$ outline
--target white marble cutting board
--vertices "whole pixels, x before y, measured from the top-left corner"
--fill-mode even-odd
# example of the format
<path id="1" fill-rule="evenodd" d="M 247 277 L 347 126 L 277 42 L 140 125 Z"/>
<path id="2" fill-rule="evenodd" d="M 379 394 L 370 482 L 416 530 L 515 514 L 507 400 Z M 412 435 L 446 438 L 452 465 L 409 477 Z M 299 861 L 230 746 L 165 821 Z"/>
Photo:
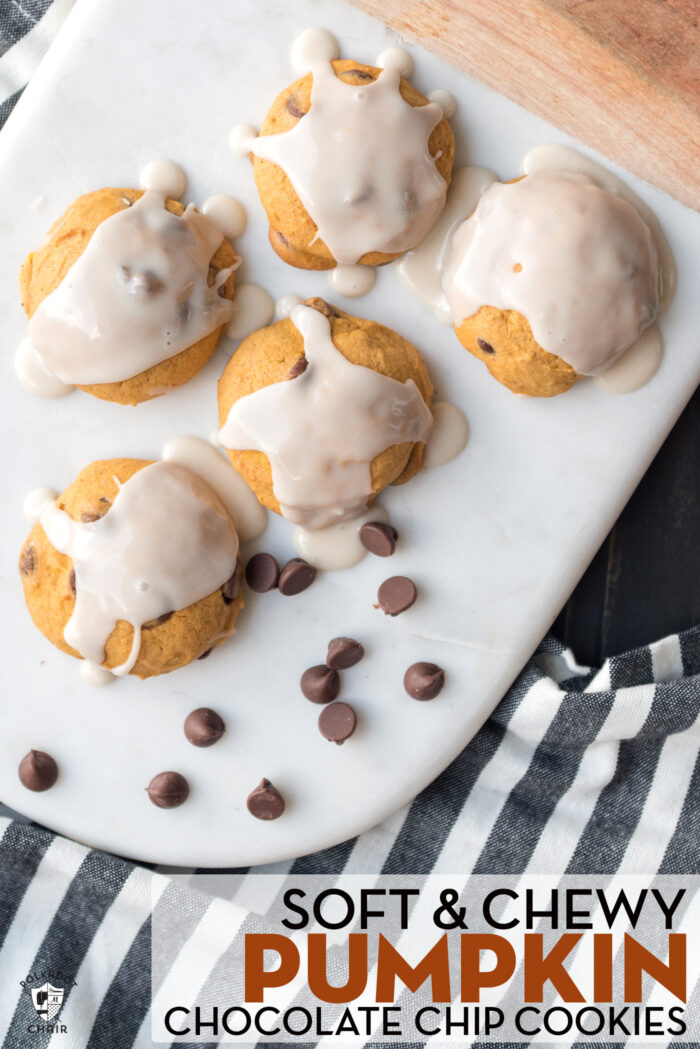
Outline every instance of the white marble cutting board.
<path id="1" fill-rule="evenodd" d="M 634 177 L 628 181 L 657 212 L 676 256 L 679 276 L 677 297 L 661 321 L 667 352 L 661 370 L 648 386 L 623 398 L 606 395 L 590 381 L 551 401 L 514 398 L 403 290 L 391 268 L 382 269 L 370 296 L 342 306 L 397 328 L 424 352 L 439 392 L 460 405 L 469 417 L 473 436 L 459 459 L 381 497 L 402 539 L 391 561 L 369 557 L 352 571 L 322 574 L 312 588 L 296 598 L 249 594 L 237 636 L 204 662 L 144 684 L 134 678 L 100 690 L 81 683 L 76 662 L 57 651 L 35 630 L 25 609 L 15 561 L 26 530 L 21 509 L 23 495 L 38 484 L 63 489 L 86 463 L 100 457 L 157 457 L 166 439 L 186 433 L 207 437 L 216 424 L 215 382 L 233 345 L 222 346 L 198 378 L 177 392 L 137 408 L 110 405 L 77 392 L 61 401 L 37 401 L 17 385 L 11 356 L 26 327 L 16 287 L 19 264 L 74 196 L 103 185 L 134 185 L 142 163 L 159 156 L 180 161 L 190 177 L 188 197 L 199 203 L 212 192 L 233 192 L 249 209 L 249 228 L 238 244 L 245 260 L 243 279 L 261 283 L 276 297 L 289 292 L 330 296 L 325 276 L 287 268 L 271 250 L 249 163 L 228 151 L 227 134 L 236 122 L 259 124 L 274 95 L 295 77 L 287 59 L 292 38 L 309 24 L 325 25 L 340 38 L 343 55 L 369 63 L 397 37 L 378 22 L 336 0 L 147 0 L 81 0 L 0 137 L 0 279 L 4 351 L 0 418 L 4 447 L 2 501 L 0 768 L 0 800 L 39 821 L 89 844 L 154 862 L 206 866 L 259 863 L 314 851 L 368 828 L 408 801 L 447 765 L 482 723 L 552 622 L 700 379 L 699 310 L 696 294 L 700 217 Z M 460 162 L 487 165 L 505 178 L 515 176 L 522 154 L 539 143 L 572 141 L 514 104 L 414 47 L 418 88 L 448 88 L 460 99 L 454 125 Z M 344 674 L 342 695 L 359 710 L 360 728 L 343 748 L 325 742 L 315 727 L 319 709 L 300 696 L 300 672 L 324 658 L 327 641 L 338 633 L 357 637 L 368 650 L 364 662 Z M 51 751 L 62 768 L 57 786 L 41 796 L 28 793 L 17 780 L 17 762 L 30 747 Z M 409 574 L 418 583 L 421 598 L 404 616 L 390 620 L 373 608 L 377 586 L 389 574 Z M 434 703 L 416 703 L 402 691 L 403 670 L 415 660 L 436 661 L 447 669 L 447 687 Z M 223 741 L 208 751 L 187 744 L 181 726 L 189 710 L 202 704 L 219 709 L 229 725 Z M 179 809 L 163 812 L 149 803 L 143 789 L 156 771 L 178 769 L 192 781 L 191 799 Z M 246 812 L 245 798 L 263 775 L 275 782 L 288 801 L 287 813 L 273 824 L 256 821 Z M 290 525 L 275 519 L 258 545 L 285 560 L 293 555 Z"/>

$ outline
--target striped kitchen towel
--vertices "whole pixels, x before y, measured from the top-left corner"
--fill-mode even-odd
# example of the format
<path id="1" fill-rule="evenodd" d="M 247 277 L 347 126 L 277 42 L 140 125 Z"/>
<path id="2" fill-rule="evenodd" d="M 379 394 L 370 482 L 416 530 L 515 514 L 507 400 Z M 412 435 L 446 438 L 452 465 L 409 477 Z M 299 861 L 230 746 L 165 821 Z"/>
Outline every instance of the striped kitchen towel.
<path id="1" fill-rule="evenodd" d="M 330 886 L 341 873 L 380 873 L 609 874 L 698 873 L 700 761 L 700 627 L 608 660 L 597 672 L 576 666 L 570 652 L 548 637 L 481 730 L 453 764 L 410 805 L 362 836 L 319 853 L 288 862 L 257 868 L 260 872 L 325 875 Z M 150 979 L 151 886 L 162 901 L 177 891 L 165 869 L 152 870 L 81 846 L 33 825 L 8 818 L 0 820 L 0 1041 L 4 1049 L 27 1049 L 27 1027 L 34 1015 L 31 999 L 19 986 L 28 973 L 51 969 L 72 975 L 77 985 L 69 991 L 60 1016 L 69 1033 L 32 1036 L 31 1046 L 70 1049 L 146 1049 L 151 1046 Z M 182 903 L 183 942 L 205 916 L 196 891 L 190 907 Z"/>

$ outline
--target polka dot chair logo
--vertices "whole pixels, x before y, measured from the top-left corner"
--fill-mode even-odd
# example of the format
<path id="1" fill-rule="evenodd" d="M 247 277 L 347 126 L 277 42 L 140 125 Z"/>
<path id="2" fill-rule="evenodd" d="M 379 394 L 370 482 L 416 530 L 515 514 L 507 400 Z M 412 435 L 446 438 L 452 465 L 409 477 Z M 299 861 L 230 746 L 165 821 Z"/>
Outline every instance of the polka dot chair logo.
<path id="1" fill-rule="evenodd" d="M 55 1022 L 58 1017 L 68 990 L 76 985 L 74 980 L 59 971 L 47 970 L 40 973 L 31 973 L 20 984 L 30 995 L 33 1007 L 37 1014 L 39 1022 L 30 1023 L 27 1029 L 29 1033 L 67 1033 L 67 1028 L 65 1024 Z"/>

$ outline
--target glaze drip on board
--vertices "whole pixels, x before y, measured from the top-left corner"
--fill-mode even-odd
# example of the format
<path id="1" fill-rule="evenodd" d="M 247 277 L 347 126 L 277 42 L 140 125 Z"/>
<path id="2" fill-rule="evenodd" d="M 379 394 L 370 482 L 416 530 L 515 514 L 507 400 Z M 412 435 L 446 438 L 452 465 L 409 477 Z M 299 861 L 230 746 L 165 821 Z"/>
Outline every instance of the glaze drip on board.
<path id="1" fill-rule="evenodd" d="M 431 413 L 413 380 L 402 382 L 348 361 L 332 343 L 329 320 L 322 314 L 304 305 L 293 308 L 289 318 L 303 337 L 307 368 L 296 378 L 269 385 L 235 401 L 220 432 L 220 443 L 228 449 L 261 451 L 267 455 L 271 465 L 274 491 L 284 516 L 308 530 L 323 528 L 364 511 L 372 490 L 370 463 L 376 456 L 397 443 L 426 441 L 432 425 Z"/>
<path id="2" fill-rule="evenodd" d="M 401 253 L 419 242 L 426 234 L 444 206 L 446 185 L 428 149 L 429 136 L 442 118 L 442 109 L 434 103 L 415 107 L 404 101 L 399 92 L 400 74 L 396 68 L 386 67 L 372 83 L 351 85 L 337 78 L 329 61 L 315 63 L 312 68 L 311 108 L 290 131 L 257 137 L 248 144 L 255 156 L 271 161 L 282 168 L 317 227 L 317 233 L 338 263 L 353 264 L 369 252 Z"/>
<path id="3" fill-rule="evenodd" d="M 211 594 L 234 574 L 238 553 L 238 538 L 230 517 L 218 497 L 205 482 L 181 466 L 171 463 L 153 463 L 137 471 L 122 486 L 104 517 L 89 523 L 75 521 L 54 502 L 44 503 L 38 519 L 53 547 L 73 560 L 76 595 L 74 610 L 64 630 L 65 641 L 90 663 L 100 665 L 105 657 L 105 644 L 120 619 L 132 624 L 135 633 L 129 658 L 110 672 L 118 677 L 130 673 L 139 657 L 142 625 L 168 612 L 180 610 Z"/>
<path id="4" fill-rule="evenodd" d="M 65 384 L 85 385 L 123 381 L 181 352 L 228 321 L 233 304 L 218 293 L 233 269 L 221 270 L 212 286 L 208 282 L 209 262 L 224 238 L 219 230 L 190 204 L 180 218 L 166 210 L 163 194 L 148 189 L 133 205 L 114 214 L 99 225 L 85 249 L 58 286 L 42 302 L 29 322 L 29 338 L 45 369 Z"/>

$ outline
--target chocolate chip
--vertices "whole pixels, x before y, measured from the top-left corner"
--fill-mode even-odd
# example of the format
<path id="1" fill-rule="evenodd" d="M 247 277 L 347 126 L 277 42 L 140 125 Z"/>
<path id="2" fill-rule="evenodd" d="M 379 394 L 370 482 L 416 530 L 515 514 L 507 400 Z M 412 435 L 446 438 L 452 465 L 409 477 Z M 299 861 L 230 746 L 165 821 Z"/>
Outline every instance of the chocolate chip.
<path id="1" fill-rule="evenodd" d="M 246 581 L 251 590 L 257 593 L 269 592 L 277 586 L 280 574 L 279 565 L 275 558 L 270 554 L 261 552 L 256 554 L 248 561 L 245 572 Z"/>
<path id="2" fill-rule="evenodd" d="M 108 497 L 104 496 L 100 496 L 100 501 L 101 503 L 105 503 L 107 507 L 111 506 L 111 501 Z"/>
<path id="3" fill-rule="evenodd" d="M 96 521 L 100 519 L 104 516 L 104 512 L 84 511 L 81 514 L 81 521 L 84 523 L 91 523 Z"/>
<path id="4" fill-rule="evenodd" d="M 303 356 L 296 360 L 289 372 L 289 379 L 293 379 L 304 373 L 308 365 L 307 357 Z"/>
<path id="5" fill-rule="evenodd" d="M 225 731 L 225 724 L 219 713 L 209 708 L 203 707 L 193 710 L 187 717 L 184 724 L 184 732 L 188 741 L 195 746 L 204 748 L 211 746 L 221 739 Z"/>
<path id="6" fill-rule="evenodd" d="M 313 297 L 304 301 L 303 305 L 307 306 L 321 313 L 328 318 L 336 318 L 340 316 L 339 312 L 320 297 Z"/>
<path id="7" fill-rule="evenodd" d="M 36 557 L 34 548 L 31 544 L 26 546 L 21 555 L 19 567 L 21 574 L 26 575 L 30 575 L 35 570 L 36 564 Z"/>
<path id="8" fill-rule="evenodd" d="M 274 237 L 283 245 L 286 247 L 290 246 L 287 238 L 279 231 L 275 230 L 273 233 Z"/>
<path id="9" fill-rule="evenodd" d="M 76 578 L 75 569 L 71 568 L 68 578 L 68 582 L 71 592 L 75 597 L 76 593 Z"/>
<path id="10" fill-rule="evenodd" d="M 210 655 L 213 650 L 213 647 L 211 647 L 207 649 L 199 656 L 196 658 L 200 661 L 205 659 Z"/>
<path id="11" fill-rule="evenodd" d="M 297 97 L 295 93 L 286 100 L 285 106 L 288 112 L 294 117 L 298 119 L 302 118 L 306 114 L 297 104 Z"/>
<path id="12" fill-rule="evenodd" d="M 337 698 L 340 687 L 340 681 L 337 670 L 325 665 L 317 665 L 306 670 L 302 675 L 300 683 L 302 692 L 306 698 L 312 702 L 320 704 L 328 703 Z"/>
<path id="13" fill-rule="evenodd" d="M 155 775 L 146 789 L 150 799 L 157 807 L 167 809 L 180 806 L 187 800 L 190 790 L 188 782 L 180 773 L 172 771 L 166 771 Z"/>
<path id="14" fill-rule="evenodd" d="M 357 664 L 364 657 L 364 649 L 361 643 L 353 639 L 345 637 L 339 637 L 329 641 L 326 663 L 328 667 L 334 670 L 347 669 Z"/>
<path id="15" fill-rule="evenodd" d="M 156 275 L 149 271 L 138 271 L 134 272 L 127 266 L 120 266 L 120 273 L 121 279 L 131 293 L 150 296 L 156 295 L 163 290 L 164 284 Z"/>
<path id="16" fill-rule="evenodd" d="M 301 558 L 293 558 L 283 567 L 279 577 L 278 586 L 280 593 L 286 596 L 294 596 L 307 589 L 313 582 L 316 576 L 316 569 Z"/>
<path id="17" fill-rule="evenodd" d="M 30 750 L 21 761 L 19 767 L 19 778 L 24 787 L 34 792 L 42 792 L 49 789 L 56 783 L 59 771 L 56 761 L 47 753 L 35 750 Z"/>
<path id="18" fill-rule="evenodd" d="M 395 576 L 387 579 L 380 586 L 378 592 L 379 607 L 389 616 L 397 616 L 412 606 L 416 599 L 417 593 L 415 584 L 410 578 L 402 576 Z"/>
<path id="19" fill-rule="evenodd" d="M 359 533 L 360 541 L 367 550 L 376 556 L 387 557 L 394 554 L 399 532 L 389 524 L 382 522 L 369 522 L 362 525 Z"/>
<path id="20" fill-rule="evenodd" d="M 221 590 L 223 598 L 225 604 L 230 604 L 240 595 L 240 571 L 238 566 L 227 582 L 222 585 Z"/>
<path id="21" fill-rule="evenodd" d="M 168 621 L 173 615 L 173 611 L 169 611 L 162 614 L 156 618 L 143 624 L 142 629 L 145 630 L 150 630 Z"/>
<path id="22" fill-rule="evenodd" d="M 374 81 L 375 75 L 366 71 L 358 69 L 351 69 L 343 72 L 341 76 L 353 76 L 365 82 Z"/>
<path id="23" fill-rule="evenodd" d="M 481 338 L 477 338 L 477 343 L 479 347 L 484 353 L 489 354 L 494 354 L 495 351 L 491 344 L 487 342 Z"/>
<path id="24" fill-rule="evenodd" d="M 336 702 L 325 708 L 319 716 L 318 725 L 320 732 L 326 739 L 339 745 L 345 742 L 355 731 L 357 720 L 355 710 L 349 704 L 342 702 Z"/>
<path id="25" fill-rule="evenodd" d="M 445 677 L 444 669 L 435 664 L 427 662 L 417 662 L 410 666 L 405 673 L 403 681 L 405 690 L 412 698 L 423 701 L 435 698 L 443 688 Z"/>
<path id="26" fill-rule="evenodd" d="M 247 798 L 247 807 L 249 811 L 255 818 L 268 821 L 279 818 L 285 810 L 285 801 L 280 793 L 269 780 L 263 778 L 260 783 Z"/>

